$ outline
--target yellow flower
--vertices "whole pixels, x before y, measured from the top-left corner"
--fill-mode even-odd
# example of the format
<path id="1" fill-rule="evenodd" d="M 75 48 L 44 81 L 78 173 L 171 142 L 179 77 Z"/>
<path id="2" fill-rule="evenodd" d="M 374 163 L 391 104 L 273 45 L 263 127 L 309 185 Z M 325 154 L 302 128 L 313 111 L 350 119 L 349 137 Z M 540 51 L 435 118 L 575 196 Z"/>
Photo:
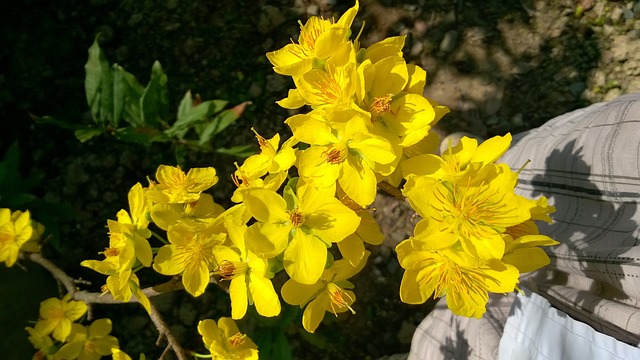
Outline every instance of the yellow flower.
<path id="1" fill-rule="evenodd" d="M 319 279 L 324 269 L 327 257 L 327 249 L 334 242 L 339 242 L 357 229 L 360 219 L 355 213 L 334 197 L 332 190 L 320 190 L 307 186 L 300 186 L 297 195 L 291 194 L 290 203 L 273 191 L 257 188 L 248 189 L 244 193 L 244 203 L 257 222 L 249 227 L 247 235 L 247 248 L 262 257 L 268 258 L 276 256 L 284 251 L 284 268 L 291 277 L 300 283 L 313 284 Z"/>
<path id="2" fill-rule="evenodd" d="M 442 249 L 455 245 L 459 239 L 464 250 L 473 256 L 486 259 L 495 258 L 500 259 L 504 253 L 504 241 L 501 235 L 509 227 L 522 223 L 530 218 L 530 209 L 534 207 L 535 203 L 515 194 L 514 190 L 516 178 L 514 173 L 504 164 L 494 165 L 496 174 L 490 182 L 472 186 L 460 183 L 440 182 L 427 176 L 418 176 L 410 178 L 403 192 L 407 197 L 412 207 L 425 219 L 423 225 L 416 227 L 416 237 L 428 244 L 432 250 Z"/>
<path id="3" fill-rule="evenodd" d="M 326 312 L 332 312 L 336 317 L 338 313 L 349 311 L 355 313 L 351 306 L 356 300 L 355 294 L 351 291 L 345 289 L 352 289 L 353 285 L 347 280 L 360 271 L 366 263 L 370 252 L 366 251 L 360 262 L 355 267 L 346 259 L 337 260 L 327 269 L 323 273 L 319 281 L 313 284 L 302 284 L 292 279 L 288 280 L 283 286 L 281 290 L 284 301 L 291 305 L 297 305 L 301 307 L 305 307 L 302 320 L 305 330 L 312 333 L 316 330 L 323 318 Z"/>
<path id="4" fill-rule="evenodd" d="M 312 114 L 294 116 L 285 121 L 291 128 L 295 137 L 301 141 L 313 145 L 301 153 L 298 165 L 300 177 L 306 182 L 316 187 L 326 187 L 333 186 L 337 181 L 346 194 L 362 207 L 372 204 L 377 190 L 377 180 L 375 172 L 382 165 L 392 165 L 397 159 L 394 149 L 390 142 L 383 137 L 375 135 L 368 130 L 366 124 L 367 118 L 360 112 L 349 108 L 327 114 L 327 121 L 323 121 L 323 116 Z M 394 168 L 388 167 L 389 173 Z"/>
<path id="5" fill-rule="evenodd" d="M 119 347 L 118 340 L 110 334 L 112 328 L 111 319 L 98 319 L 87 327 L 77 324 L 73 324 L 73 329 L 70 335 L 67 343 L 62 346 L 56 354 L 56 358 L 61 359 L 99 360 L 103 356 L 112 355 L 112 349 Z"/>
<path id="6" fill-rule="evenodd" d="M 80 264 L 104 275 L 115 275 L 130 270 L 133 266 L 135 262 L 136 254 L 133 241 L 127 238 L 125 234 L 128 230 L 125 224 L 111 220 L 107 220 L 109 231 L 109 247 L 103 252 L 105 259 L 100 261 L 96 260 L 84 260 Z"/>
<path id="7" fill-rule="evenodd" d="M 255 134 L 259 144 L 261 153 L 248 157 L 238 169 L 244 176 L 251 178 L 261 177 L 267 173 L 277 173 L 286 171 L 294 164 L 296 159 L 294 147 L 298 140 L 292 137 L 283 143 L 282 148 L 279 149 L 280 135 L 276 134 L 270 139 L 266 139 L 259 134 L 252 127 L 252 130 Z"/>
<path id="8" fill-rule="evenodd" d="M 213 197 L 207 193 L 202 193 L 197 201 L 181 204 L 156 204 L 151 208 L 150 215 L 156 225 L 160 228 L 166 231 L 170 226 L 186 220 L 196 223 L 205 224 L 212 222 L 217 217 L 224 212 L 224 208 L 220 205 L 214 202 Z"/>
<path id="9" fill-rule="evenodd" d="M 16 211 L 12 213 L 9 209 L 4 208 L 0 210 L 0 263 L 4 262 L 7 267 L 11 267 L 16 261 L 21 247 L 31 239 L 34 229 L 33 229 L 29 211 Z"/>
<path id="10" fill-rule="evenodd" d="M 150 302 L 140 287 L 138 276 L 130 270 L 124 272 L 108 276 L 106 284 L 102 289 L 103 293 L 110 292 L 114 299 L 124 302 L 129 302 L 132 296 L 135 296 L 148 313 L 151 313 Z"/>
<path id="11" fill-rule="evenodd" d="M 298 44 L 292 43 L 279 50 L 267 53 L 267 57 L 274 67 L 275 72 L 283 75 L 298 76 L 303 75 L 314 67 L 322 67 L 323 62 L 333 54 L 337 48 L 348 42 L 348 38 L 350 35 L 350 28 L 359 6 L 357 0 L 354 7 L 350 8 L 335 24 L 333 20 L 324 19 L 313 16 L 303 25 L 301 23 L 300 34 L 298 40 Z"/>
<path id="12" fill-rule="evenodd" d="M 152 202 L 146 196 L 147 189 L 142 187 L 140 183 L 136 183 L 130 190 L 128 194 L 128 198 L 131 215 L 125 210 L 121 209 L 117 214 L 117 220 L 122 226 L 122 234 L 127 238 L 132 241 L 136 252 L 136 256 L 145 267 L 150 266 L 152 259 L 152 252 L 151 247 L 147 239 L 152 235 L 148 227 L 149 222 L 147 215 L 151 209 Z"/>
<path id="13" fill-rule="evenodd" d="M 254 304 L 259 314 L 266 317 L 276 316 L 280 313 L 281 307 L 279 299 L 270 280 L 266 276 L 268 265 L 268 261 L 259 257 L 253 253 L 246 250 L 245 241 L 246 226 L 237 224 L 229 217 L 225 221 L 228 233 L 234 247 L 222 246 L 215 246 L 214 252 L 218 265 L 213 274 L 219 275 L 225 280 L 230 280 L 229 290 L 232 308 L 232 319 L 243 319 L 249 304 Z"/>
<path id="14" fill-rule="evenodd" d="M 220 244 L 224 241 L 225 234 L 213 234 L 208 228 L 194 229 L 182 223 L 170 227 L 167 233 L 170 245 L 166 245 L 161 248 L 155 258 L 153 266 L 156 271 L 165 275 L 175 275 L 182 274 L 182 283 L 187 291 L 194 296 L 198 296 L 202 294 L 209 282 L 209 272 L 216 266 L 213 250 L 214 246 Z"/>
<path id="15" fill-rule="evenodd" d="M 44 333 L 41 329 L 39 330 L 29 327 L 24 328 L 29 334 L 28 339 L 37 350 L 40 355 L 39 359 L 40 358 L 45 358 L 49 359 L 57 350 L 57 347 L 55 347 L 53 341 L 49 335 Z M 37 355 L 33 358 L 38 358 Z"/>
<path id="16" fill-rule="evenodd" d="M 484 174 L 480 176 L 479 172 L 492 164 L 504 154 L 509 147 L 512 139 L 509 132 L 504 137 L 496 136 L 485 141 L 478 146 L 477 140 L 467 137 L 463 137 L 455 147 L 450 147 L 441 157 L 436 155 L 429 154 L 417 156 L 410 159 L 403 163 L 403 173 L 405 178 L 415 175 L 421 175 L 428 176 L 445 181 L 461 181 L 465 182 L 476 179 L 480 179 L 480 181 L 486 181 Z"/>
<path id="17" fill-rule="evenodd" d="M 475 258 L 463 251 L 453 248 L 436 251 L 430 251 L 421 249 L 424 243 L 415 239 L 408 239 L 399 244 L 396 249 L 401 267 L 406 269 L 401 282 L 400 295 L 402 301 L 409 304 L 423 304 L 431 295 L 435 298 L 446 295 L 447 305 L 452 312 L 462 316 L 480 318 L 485 312 L 489 292 L 504 293 L 513 291 L 518 281 L 519 272 L 514 266 L 504 263 L 497 259 L 481 260 Z"/>
<path id="18" fill-rule="evenodd" d="M 160 165 L 156 172 L 157 184 L 151 180 L 147 193 L 147 197 L 152 201 L 156 203 L 184 203 L 196 201 L 202 191 L 206 190 L 217 183 L 218 179 L 216 175 L 216 171 L 213 167 L 201 168 L 193 168 L 186 174 L 178 167 L 173 167 L 165 165 Z"/>
<path id="19" fill-rule="evenodd" d="M 350 107 L 353 101 L 353 96 L 355 95 L 358 83 L 355 54 L 352 44 L 348 43 L 338 49 L 336 53 L 330 58 L 326 62 L 324 69 L 312 69 L 300 76 L 294 77 L 294 81 L 296 89 L 290 91 L 287 98 L 276 102 L 281 106 L 288 109 L 295 109 L 307 104 L 314 108 L 327 107 L 331 109 L 343 106 Z"/>
<path id="20" fill-rule="evenodd" d="M 50 298 L 41 302 L 39 311 L 40 317 L 35 326 L 35 330 L 42 334 L 52 334 L 53 338 L 60 341 L 65 341 L 71 332 L 72 322 L 77 320 L 85 314 L 87 310 L 87 306 L 84 302 L 71 300 L 70 294 L 66 294 L 61 300 L 56 298 Z"/>
<path id="21" fill-rule="evenodd" d="M 416 93 L 425 81 L 416 71 L 416 67 L 408 67 L 404 59 L 399 56 L 390 56 L 374 63 L 367 59 L 357 68 L 361 84 L 356 93 L 357 102 L 360 107 L 371 114 L 371 119 L 374 125 L 383 131 L 390 132 L 396 139 L 400 146 L 407 147 L 416 144 L 426 136 L 431 128 L 439 118 L 431 102 L 420 93 Z M 408 69 L 412 71 L 411 76 Z"/>
<path id="22" fill-rule="evenodd" d="M 232 177 L 233 182 L 237 186 L 230 200 L 236 203 L 241 203 L 243 200 L 243 190 L 251 188 L 263 188 L 275 191 L 280 188 L 283 182 L 287 179 L 288 171 L 285 171 L 269 174 L 263 178 L 257 177 L 250 177 L 245 175 L 239 168 Z"/>
<path id="23" fill-rule="evenodd" d="M 219 319 L 218 324 L 213 320 L 206 319 L 199 322 L 198 327 L 198 331 L 201 335 L 206 348 L 210 351 L 213 359 L 222 360 L 258 360 L 258 349 L 256 344 L 246 335 L 240 332 L 233 319 L 224 317 Z"/>

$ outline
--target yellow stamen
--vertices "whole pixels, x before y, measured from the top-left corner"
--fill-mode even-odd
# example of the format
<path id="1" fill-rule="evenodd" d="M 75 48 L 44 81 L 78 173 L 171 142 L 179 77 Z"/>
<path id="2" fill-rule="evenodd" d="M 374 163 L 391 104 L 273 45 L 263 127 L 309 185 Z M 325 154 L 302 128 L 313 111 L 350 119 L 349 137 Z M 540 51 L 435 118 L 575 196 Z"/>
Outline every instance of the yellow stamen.
<path id="1" fill-rule="evenodd" d="M 224 260 L 216 267 L 213 273 L 222 277 L 223 280 L 230 280 L 239 275 L 245 274 L 248 270 L 248 266 L 245 262 L 241 262 Z"/>
<path id="2" fill-rule="evenodd" d="M 289 212 L 289 218 L 293 226 L 298 227 L 304 222 L 304 216 L 297 208 L 291 212 Z"/>
<path id="3" fill-rule="evenodd" d="M 104 254 L 107 257 L 119 256 L 120 250 L 117 248 L 111 248 L 111 247 L 105 249 Z"/>
<path id="4" fill-rule="evenodd" d="M 252 127 L 251 130 L 252 131 L 254 132 L 259 145 L 262 151 L 263 149 L 264 151 L 265 147 L 269 147 L 270 145 L 264 137 L 262 136 Z"/>
<path id="5" fill-rule="evenodd" d="M 246 335 L 239 332 L 231 336 L 228 340 L 228 342 L 231 347 L 237 347 L 241 345 L 246 341 L 244 340 L 248 337 Z"/>
<path id="6" fill-rule="evenodd" d="M 330 146 L 322 154 L 324 157 L 326 162 L 332 164 L 338 164 L 343 162 L 346 158 L 348 154 L 348 148 L 343 144 L 335 144 Z"/>
<path id="7" fill-rule="evenodd" d="M 392 100 L 393 94 L 388 94 L 381 97 L 374 97 L 369 108 L 369 112 L 375 117 L 380 115 L 391 110 L 391 106 L 390 104 Z"/>
<path id="8" fill-rule="evenodd" d="M 107 285 L 105 284 L 101 286 L 101 290 L 100 288 L 102 294 L 106 294 L 110 292 L 110 291 Z"/>
<path id="9" fill-rule="evenodd" d="M 332 312 L 337 316 L 336 305 L 338 309 L 348 308 L 353 315 L 355 312 L 346 299 L 348 299 L 352 304 L 355 300 L 344 290 L 340 287 L 334 283 L 328 283 L 326 289 L 328 293 L 331 303 Z"/>

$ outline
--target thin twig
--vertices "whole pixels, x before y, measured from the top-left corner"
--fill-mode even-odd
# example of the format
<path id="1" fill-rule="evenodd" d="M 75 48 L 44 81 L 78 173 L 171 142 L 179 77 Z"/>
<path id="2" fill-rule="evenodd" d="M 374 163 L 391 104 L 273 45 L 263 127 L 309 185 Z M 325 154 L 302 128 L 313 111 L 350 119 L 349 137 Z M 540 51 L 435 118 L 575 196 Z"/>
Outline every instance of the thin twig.
<path id="1" fill-rule="evenodd" d="M 157 308 L 151 302 L 150 309 L 150 317 L 156 328 L 161 336 L 164 336 L 168 344 L 176 355 L 179 360 L 187 360 L 187 356 L 184 350 L 169 329 Z"/>
<path id="2" fill-rule="evenodd" d="M 76 287 L 76 281 L 70 276 L 51 261 L 45 258 L 40 253 L 26 253 L 21 256 L 38 264 L 50 272 L 59 283 L 63 286 L 73 299 L 82 301 L 90 305 L 95 303 L 108 304 L 122 303 L 122 301 L 115 300 L 110 293 L 97 293 L 80 290 Z M 171 332 L 157 308 L 151 302 L 149 316 L 159 333 L 159 342 L 161 338 L 167 339 L 167 348 L 171 348 L 179 360 L 186 360 L 188 359 L 185 351 Z M 179 277 L 174 277 L 170 281 L 153 287 L 149 287 L 142 290 L 147 297 L 153 297 L 172 290 L 184 289 Z M 140 302 L 136 297 L 131 297 L 130 302 Z M 210 282 L 222 286 L 212 277 Z M 166 348 L 163 357 L 167 350 Z"/>
<path id="3" fill-rule="evenodd" d="M 94 303 L 105 304 L 113 304 L 122 303 L 123 301 L 114 299 L 110 293 L 91 292 L 83 290 L 79 290 L 76 286 L 76 281 L 65 272 L 52 262 L 38 253 L 26 253 L 22 256 L 40 265 L 52 274 L 56 280 L 60 282 L 73 299 L 82 301 L 88 304 Z M 142 289 L 142 292 L 149 298 L 160 295 L 164 293 L 184 289 L 184 287 L 179 277 L 175 277 L 164 283 Z M 211 277 L 209 283 L 214 284 L 224 291 L 228 293 L 229 290 L 225 287 L 213 277 Z M 128 303 L 136 303 L 140 301 L 135 297 L 131 297 Z"/>

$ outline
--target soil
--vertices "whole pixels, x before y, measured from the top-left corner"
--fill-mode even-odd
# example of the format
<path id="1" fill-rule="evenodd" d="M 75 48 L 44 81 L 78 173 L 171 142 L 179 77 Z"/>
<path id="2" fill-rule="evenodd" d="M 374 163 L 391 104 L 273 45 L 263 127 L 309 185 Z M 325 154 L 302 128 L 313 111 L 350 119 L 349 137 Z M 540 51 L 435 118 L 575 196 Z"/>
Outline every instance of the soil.
<path id="1" fill-rule="evenodd" d="M 86 52 L 98 32 L 109 61 L 118 63 L 146 83 L 153 61 L 160 60 L 169 77 L 170 103 L 176 105 L 188 89 L 205 99 L 220 98 L 235 104 L 251 100 L 242 117 L 215 141 L 221 147 L 255 143 L 251 126 L 268 138 L 277 132 L 289 137 L 284 121 L 291 113 L 276 106 L 275 101 L 284 97 L 292 81 L 273 73 L 264 53 L 281 47 L 297 37 L 298 23 L 313 15 L 330 16 L 343 13 L 353 3 L 333 0 L 142 1 L 70 0 L 51 2 L 28 0 L 1 13 L 0 82 L 1 155 L 17 140 L 20 147 L 22 176 L 40 180 L 31 192 L 49 205 L 33 211 L 33 218 L 48 218 L 55 235 L 42 252 L 72 275 L 92 282 L 93 286 L 80 285 L 96 291 L 105 279 L 78 265 L 83 259 L 94 258 L 107 244 L 105 222 L 127 204 L 126 191 L 137 182 L 144 183 L 160 163 L 175 163 L 171 148 L 157 144 L 147 148 L 103 136 L 80 144 L 69 130 L 34 123 L 33 116 L 51 115 L 72 122 L 86 122 L 89 118 L 83 89 Z M 391 35 L 408 35 L 404 50 L 406 61 L 420 65 L 429 72 L 425 95 L 452 109 L 437 126 L 440 134 L 463 130 L 484 137 L 530 129 L 564 112 L 640 90 L 640 1 L 567 0 L 473 1 L 455 0 L 363 0 L 353 30 L 365 25 L 361 41 L 364 47 Z M 373 253 L 365 270 L 354 279 L 356 296 L 355 315 L 328 316 L 315 334 L 309 336 L 300 325 L 301 311 L 289 307 L 278 321 L 243 319 L 241 329 L 266 343 L 282 332 L 294 359 L 378 359 L 408 352 L 413 331 L 434 304 L 412 306 L 400 303 L 398 291 L 402 273 L 393 250 L 396 244 L 410 236 L 416 219 L 408 205 L 380 193 L 374 205 L 375 215 L 387 237 L 383 246 L 371 249 Z M 228 295 L 212 286 L 198 299 L 177 291 L 154 299 L 176 335 L 188 349 L 204 352 L 195 326 L 200 319 L 230 316 Z M 92 315 L 96 318 L 108 316 L 114 320 L 113 334 L 119 338 L 123 349 L 130 354 L 146 353 L 148 360 L 160 357 L 164 347 L 155 347 L 157 333 L 140 307 L 135 305 L 93 306 Z M 228 206 L 234 157 L 193 153 L 187 156 L 187 167 L 215 166 L 221 179 L 212 192 L 217 201 Z M 2 343 L 16 359 L 29 358 L 31 351 L 22 330 L 28 323 L 13 320 L 10 331 L 18 334 Z M 29 305 L 15 304 L 10 297 L 0 297 L 5 309 L 22 308 L 25 319 L 36 320 L 38 302 L 55 295 L 34 294 Z M 164 276 L 148 277 L 149 283 L 164 281 Z M 23 271 L 0 269 L 2 276 Z M 286 358 L 284 354 L 272 354 L 272 358 Z M 66 215 L 55 209 L 69 209 Z M 35 283 L 30 288 L 45 287 Z"/>

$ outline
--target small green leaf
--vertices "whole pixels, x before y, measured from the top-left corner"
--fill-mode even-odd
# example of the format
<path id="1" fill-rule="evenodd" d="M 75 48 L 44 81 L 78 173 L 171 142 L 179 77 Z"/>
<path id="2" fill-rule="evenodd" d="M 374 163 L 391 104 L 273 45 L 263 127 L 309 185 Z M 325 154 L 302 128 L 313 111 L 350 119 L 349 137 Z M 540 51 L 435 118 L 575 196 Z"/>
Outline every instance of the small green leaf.
<path id="1" fill-rule="evenodd" d="M 170 129 L 164 131 L 170 136 L 174 136 L 180 139 L 183 139 L 188 130 L 202 122 L 206 122 L 206 119 L 220 111 L 228 102 L 221 100 L 211 100 L 202 102 L 194 106 L 190 91 L 189 90 L 181 102 L 179 107 L 177 119 Z M 201 144 L 206 143 L 201 140 Z"/>
<path id="2" fill-rule="evenodd" d="M 95 136 L 99 135 L 103 132 L 101 129 L 86 128 L 84 129 L 79 129 L 74 131 L 74 134 L 79 141 L 81 142 L 85 142 L 89 140 Z"/>
<path id="3" fill-rule="evenodd" d="M 124 127 L 116 130 L 114 134 L 118 139 L 123 141 L 140 144 L 145 146 L 149 146 L 153 142 L 161 142 L 170 140 L 165 134 L 157 129 L 149 127 Z"/>
<path id="4" fill-rule="evenodd" d="M 157 60 L 152 67 L 151 79 L 140 99 L 140 105 L 142 112 L 143 125 L 161 125 L 163 119 L 167 119 L 168 109 L 168 105 L 167 84 L 168 80 L 166 75 L 163 71 L 160 63 Z"/>
<path id="5" fill-rule="evenodd" d="M 116 121 L 114 117 L 113 82 L 113 74 L 106 57 L 104 53 L 99 46 L 98 40 L 99 34 L 88 51 L 89 55 L 85 68 L 85 91 L 88 105 L 90 106 L 92 115 L 94 122 L 103 126 L 106 124 L 112 124 Z"/>
<path id="6" fill-rule="evenodd" d="M 74 124 L 61 120 L 55 118 L 50 116 L 44 116 L 38 118 L 35 120 L 37 124 L 48 124 L 55 125 L 62 128 L 70 130 L 79 130 L 92 129 L 85 125 Z"/>
<path id="7" fill-rule="evenodd" d="M 245 158 L 255 153 L 256 151 L 254 145 L 243 145 L 239 146 L 235 146 L 230 148 L 218 148 L 213 151 L 223 154 L 235 156 L 241 158 Z"/>
<path id="8" fill-rule="evenodd" d="M 122 117 L 127 100 L 128 88 L 128 84 L 124 77 L 124 72 L 120 71 L 121 67 L 115 63 L 112 68 L 112 82 L 113 86 L 112 91 L 112 102 L 113 106 L 112 113 L 112 118 L 110 122 L 111 127 L 117 128 Z"/>
<path id="9" fill-rule="evenodd" d="M 145 89 L 138 81 L 135 76 L 128 72 L 122 67 L 114 63 L 114 77 L 118 76 L 126 83 L 127 87 L 123 112 L 122 113 L 122 118 L 130 125 L 136 127 L 143 125 L 143 120 L 141 112 L 140 101 Z M 115 73 L 119 73 L 116 76 Z"/>
<path id="10" fill-rule="evenodd" d="M 176 123 L 177 123 L 186 118 L 191 110 L 193 106 L 193 99 L 190 90 L 185 93 L 185 95 L 179 105 L 177 116 L 177 120 Z"/>

